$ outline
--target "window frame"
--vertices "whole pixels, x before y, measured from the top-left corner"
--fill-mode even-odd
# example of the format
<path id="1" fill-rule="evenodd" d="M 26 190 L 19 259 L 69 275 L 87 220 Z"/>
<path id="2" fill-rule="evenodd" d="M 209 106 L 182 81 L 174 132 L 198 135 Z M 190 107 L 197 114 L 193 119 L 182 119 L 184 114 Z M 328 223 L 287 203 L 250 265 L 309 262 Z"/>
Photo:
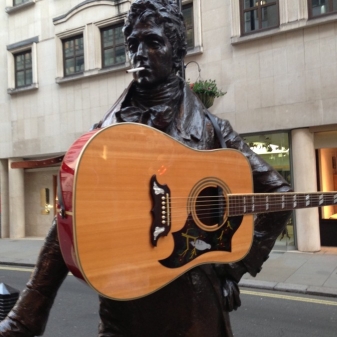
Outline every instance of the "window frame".
<path id="1" fill-rule="evenodd" d="M 62 52 L 63 72 L 63 76 L 66 77 L 77 76 L 83 74 L 85 70 L 85 53 L 84 42 L 84 38 L 83 34 L 77 34 L 79 35 L 75 35 L 62 39 Z M 78 55 L 76 55 L 75 48 L 74 49 L 73 57 L 66 57 L 65 52 L 65 43 L 70 41 L 74 41 L 80 38 L 82 39 L 83 50 L 82 48 L 82 54 Z M 76 63 L 76 58 L 78 58 L 79 57 L 83 57 L 83 70 L 78 72 L 75 72 L 71 74 L 66 74 L 66 60 L 69 59 L 74 59 L 74 66 Z"/>
<path id="2" fill-rule="evenodd" d="M 260 4 L 265 0 L 256 0 L 255 2 L 255 6 L 244 9 L 244 1 L 246 0 L 240 0 L 240 4 L 239 8 L 240 12 L 240 24 L 241 36 L 247 36 L 245 35 L 255 34 L 259 32 L 262 32 L 274 29 L 280 27 L 280 5 L 279 0 L 274 0 L 274 1 L 270 3 Z M 261 21 L 262 13 L 262 9 L 265 8 L 270 7 L 272 6 L 276 6 L 277 10 L 277 23 L 276 25 L 265 28 L 261 28 L 262 24 L 262 19 Z M 253 10 L 257 10 L 259 22 L 259 28 L 252 31 L 246 32 L 245 31 L 245 13 L 253 11 Z"/>
<path id="3" fill-rule="evenodd" d="M 313 16 L 313 9 L 312 4 L 313 0 L 307 0 L 308 6 L 308 18 L 311 19 L 315 19 L 327 16 L 334 14 L 337 14 L 337 8 L 336 10 L 329 10 L 325 13 L 318 15 Z M 330 9 L 330 8 L 332 9 L 333 4 L 333 0 L 327 0 L 328 8 Z"/>
<path id="4" fill-rule="evenodd" d="M 126 63 L 127 61 L 126 51 L 124 39 L 123 42 L 124 43 L 116 44 L 115 33 L 115 29 L 121 27 L 123 27 L 123 22 L 122 22 L 111 25 L 102 27 L 100 27 L 100 37 L 101 57 L 101 67 L 102 69 L 106 69 L 122 65 Z M 112 49 L 116 52 L 116 48 L 121 46 L 122 44 L 124 48 L 124 61 L 122 62 L 114 62 L 113 64 L 109 65 L 105 65 L 104 51 L 108 49 Z M 104 45 L 104 41 L 103 32 L 108 30 L 113 29 L 114 38 L 113 39 L 113 45 L 114 46 L 105 48 Z M 116 61 L 116 54 L 114 51 L 114 61 Z"/>
<path id="5" fill-rule="evenodd" d="M 13 14 L 13 13 L 21 11 L 21 10 L 32 6 L 33 5 L 35 5 L 36 0 L 28 0 L 24 2 L 19 4 L 15 4 L 15 0 L 5 0 L 6 5 L 5 10 L 7 14 Z"/>
<path id="6" fill-rule="evenodd" d="M 15 85 L 15 89 L 20 89 L 31 86 L 33 82 L 33 64 L 32 51 L 30 48 L 23 51 L 18 52 L 14 54 L 13 53 L 14 59 L 14 69 Z M 24 61 L 23 70 L 18 70 L 17 67 L 17 57 L 21 56 L 23 55 L 25 60 L 25 58 L 27 53 L 31 54 L 30 55 L 30 67 L 26 67 L 26 62 Z M 18 83 L 18 73 L 23 71 L 24 75 L 24 85 L 19 86 Z M 28 85 L 26 79 L 28 70 L 32 71 L 31 72 L 31 77 L 30 82 Z"/>

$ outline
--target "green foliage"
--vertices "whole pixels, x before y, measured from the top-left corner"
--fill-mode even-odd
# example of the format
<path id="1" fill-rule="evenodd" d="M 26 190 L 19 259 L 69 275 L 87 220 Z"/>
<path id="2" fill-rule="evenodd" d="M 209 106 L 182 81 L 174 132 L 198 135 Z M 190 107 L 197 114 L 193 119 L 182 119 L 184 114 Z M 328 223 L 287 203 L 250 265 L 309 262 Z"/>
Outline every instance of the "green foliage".
<path id="1" fill-rule="evenodd" d="M 212 97 L 219 97 L 225 95 L 226 92 L 222 92 L 222 91 L 218 89 L 217 85 L 215 80 L 198 80 L 197 82 L 193 83 L 190 84 L 191 89 L 197 94 L 204 94 L 208 95 Z"/>

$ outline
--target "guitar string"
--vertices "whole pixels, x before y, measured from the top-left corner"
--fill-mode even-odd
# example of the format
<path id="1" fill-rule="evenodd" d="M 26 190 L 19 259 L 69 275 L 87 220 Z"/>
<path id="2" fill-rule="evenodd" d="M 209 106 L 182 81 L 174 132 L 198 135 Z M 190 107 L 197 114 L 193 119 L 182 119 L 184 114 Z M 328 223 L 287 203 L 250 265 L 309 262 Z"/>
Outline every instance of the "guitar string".
<path id="1" fill-rule="evenodd" d="M 258 206 L 255 206 L 255 211 L 253 212 L 248 210 L 249 206 L 247 208 L 247 212 L 240 211 L 244 207 L 240 203 L 239 207 L 233 206 L 235 207 L 229 207 L 228 212 L 229 210 L 229 217 L 235 216 L 239 216 L 247 214 L 262 213 L 270 213 L 278 211 L 297 209 L 293 207 L 287 208 L 274 210 L 270 207 L 269 209 L 258 209 Z M 218 218 L 217 217 L 221 214 L 217 215 L 216 212 L 220 211 L 224 213 L 223 215 L 225 218 L 227 209 L 225 207 L 223 208 L 212 207 L 211 211 L 208 206 L 206 209 L 198 209 L 197 216 L 200 221 L 205 220 Z M 180 220 L 184 221 L 188 215 L 186 211 L 186 207 L 182 207 L 179 209 L 175 208 L 174 215 L 174 220 Z M 316 205 L 311 205 L 303 207 L 297 207 L 300 208 L 306 208 L 319 207 Z M 138 215 L 137 217 L 133 217 L 133 219 L 139 219 Z M 218 206 L 218 203 L 212 205 Z M 171 220 L 172 218 L 172 210 L 171 212 Z"/>

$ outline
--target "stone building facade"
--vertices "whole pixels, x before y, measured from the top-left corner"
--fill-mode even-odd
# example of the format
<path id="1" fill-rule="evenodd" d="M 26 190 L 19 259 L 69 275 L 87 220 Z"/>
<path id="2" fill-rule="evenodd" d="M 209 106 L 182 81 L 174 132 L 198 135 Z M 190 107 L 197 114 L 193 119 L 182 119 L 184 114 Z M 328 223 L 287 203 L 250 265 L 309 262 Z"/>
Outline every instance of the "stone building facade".
<path id="1" fill-rule="evenodd" d="M 337 146 L 337 11 L 332 0 L 322 3 L 312 0 L 182 0 L 183 8 L 188 23 L 189 51 L 185 60 L 187 80 L 214 79 L 227 95 L 217 99 L 210 110 L 221 118 L 229 119 L 235 129 L 246 137 L 248 143 L 293 183 L 295 190 L 305 192 L 337 190 L 336 168 Z M 0 71 L 2 80 L 0 84 L 1 238 L 41 237 L 46 235 L 55 211 L 57 166 L 31 169 L 11 168 L 11 163 L 55 157 L 64 154 L 74 141 L 100 119 L 130 82 L 131 76 L 124 71 L 130 66 L 121 39 L 121 26 L 132 0 L 3 0 L 0 15 Z M 280 242 L 303 251 L 318 251 L 322 245 L 337 245 L 337 243 L 321 240 L 331 230 L 335 230 L 333 216 L 337 211 L 336 207 L 331 206 L 322 211 L 315 208 L 296 211 Z"/>

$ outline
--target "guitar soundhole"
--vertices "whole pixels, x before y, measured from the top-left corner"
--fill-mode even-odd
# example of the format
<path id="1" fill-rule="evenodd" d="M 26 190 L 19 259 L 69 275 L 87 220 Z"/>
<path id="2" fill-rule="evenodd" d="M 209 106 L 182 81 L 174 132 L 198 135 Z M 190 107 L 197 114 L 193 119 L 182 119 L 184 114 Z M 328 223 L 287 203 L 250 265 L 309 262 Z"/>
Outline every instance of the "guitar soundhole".
<path id="1" fill-rule="evenodd" d="M 197 197 L 195 205 L 195 209 L 196 215 L 200 222 L 205 226 L 213 227 L 217 225 L 219 226 L 223 224 L 224 220 L 226 205 L 226 201 L 222 187 L 217 186 L 215 187 L 207 187 L 201 190 Z"/>

